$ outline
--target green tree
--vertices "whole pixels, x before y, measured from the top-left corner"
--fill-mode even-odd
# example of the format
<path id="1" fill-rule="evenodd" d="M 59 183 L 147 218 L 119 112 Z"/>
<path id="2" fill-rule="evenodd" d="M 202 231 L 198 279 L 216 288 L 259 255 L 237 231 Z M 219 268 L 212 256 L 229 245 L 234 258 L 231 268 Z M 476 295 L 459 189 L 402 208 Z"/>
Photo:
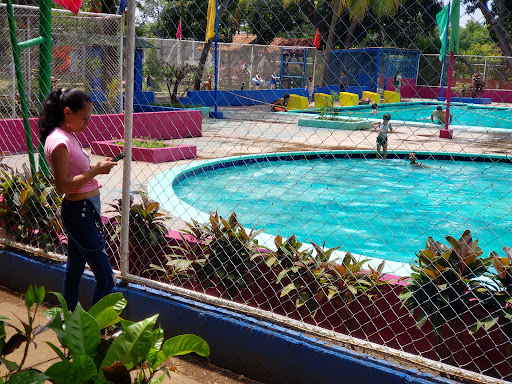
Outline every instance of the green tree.
<path id="1" fill-rule="evenodd" d="M 512 9 L 512 0 L 494 0 L 490 8 L 488 4 L 488 0 L 463 0 L 464 4 L 466 4 L 466 9 L 468 13 L 474 13 L 475 10 L 480 10 L 484 17 L 485 22 L 489 29 L 493 38 L 496 42 L 504 56 L 506 56 L 506 61 L 510 70 L 512 70 L 512 41 L 511 37 L 512 29 L 511 13 Z"/>
<path id="2" fill-rule="evenodd" d="M 351 44 L 354 38 L 354 32 L 356 27 L 363 22 L 370 9 L 377 20 L 381 19 L 388 15 L 394 15 L 397 11 L 400 5 L 400 0 L 333 0 L 333 11 L 330 28 L 324 55 L 322 82 L 324 85 L 328 75 L 328 65 L 330 53 L 335 43 L 335 29 L 339 14 L 342 10 L 349 15 L 349 25 L 343 40 L 343 48 L 347 49 Z"/>
<path id="3" fill-rule="evenodd" d="M 296 2 L 286 7 L 278 0 L 271 1 L 265 0 L 243 0 L 239 2 L 239 13 L 241 22 L 244 23 L 246 32 L 257 35 L 257 43 L 268 44 L 275 36 L 292 37 L 304 37 L 309 38 L 315 35 L 312 26 L 305 27 L 304 24 L 306 22 L 305 17 Z"/>
<path id="4" fill-rule="evenodd" d="M 401 8 L 392 16 L 386 16 L 379 20 L 374 17 L 367 17 L 361 28 L 364 37 L 358 44 L 365 46 L 381 46 L 414 49 L 419 49 L 424 53 L 438 52 L 439 48 L 437 44 L 438 36 L 437 26 L 435 16 L 442 8 L 442 3 L 438 0 L 406 0 Z M 353 33 L 358 40 L 361 38 L 359 34 Z"/>
<path id="5" fill-rule="evenodd" d="M 208 5 L 208 1 L 202 0 L 174 0 L 165 3 L 157 21 L 153 26 L 151 33 L 162 38 L 176 38 L 176 33 L 180 17 L 182 20 L 182 35 L 184 39 L 188 38 L 200 41 L 204 41 L 206 32 L 206 17 Z M 237 6 L 235 1 L 225 0 L 218 2 L 222 9 L 222 4 L 226 3 L 225 7 L 229 7 L 228 12 L 218 10 L 220 15 L 219 24 L 219 41 L 226 42 L 231 42 L 231 37 L 236 31 L 235 24 L 233 20 L 233 14 L 236 10 Z"/>
<path id="6" fill-rule="evenodd" d="M 479 52 L 479 48 L 480 49 L 484 48 L 485 51 L 493 51 L 492 47 L 494 47 L 494 51 L 498 48 L 492 39 L 488 30 L 485 26 L 475 21 L 470 21 L 466 24 L 465 28 L 461 28 L 460 34 L 459 47 L 462 54 L 476 54 L 473 52 Z M 484 52 L 475 53 L 479 55 L 484 55 Z"/>

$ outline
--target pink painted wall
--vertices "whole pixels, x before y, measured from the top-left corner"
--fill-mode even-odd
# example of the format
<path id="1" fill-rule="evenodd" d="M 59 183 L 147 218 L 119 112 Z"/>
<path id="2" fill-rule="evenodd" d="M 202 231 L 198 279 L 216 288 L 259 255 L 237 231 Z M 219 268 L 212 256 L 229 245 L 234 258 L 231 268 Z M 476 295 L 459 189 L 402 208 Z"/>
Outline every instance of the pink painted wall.
<path id="1" fill-rule="evenodd" d="M 431 86 L 421 86 L 415 85 L 415 79 L 403 79 L 401 90 L 401 94 L 402 98 L 437 99 L 440 95 L 440 86 L 433 87 Z M 492 85 L 497 86 L 497 83 L 487 82 L 489 89 L 484 89 L 484 93 L 479 97 L 487 98 L 491 98 L 493 102 L 512 103 L 512 90 L 508 88 L 512 86 L 508 83 L 501 84 L 507 89 L 492 89 Z M 393 83 L 393 78 L 388 78 L 386 84 L 387 85 L 386 90 L 395 90 Z M 467 85 L 472 83 L 471 79 L 454 79 L 452 83 L 461 82 L 465 82 Z M 446 93 L 446 87 L 444 92 Z"/>
<path id="2" fill-rule="evenodd" d="M 27 151 L 25 135 L 25 131 L 23 127 L 23 119 L 6 119 L 4 120 L 0 120 L 0 152 L 13 153 L 18 153 Z M 37 146 L 38 141 L 37 134 L 37 119 L 30 119 L 29 121 L 31 129 L 34 146 Z"/>
<path id="3" fill-rule="evenodd" d="M 480 97 L 487 98 L 491 98 L 493 102 L 506 103 L 512 103 L 512 90 L 502 89 L 484 89 L 484 93 L 480 95 Z M 430 99 L 432 98 L 437 99 L 440 94 L 440 87 L 430 87 L 416 86 L 413 92 L 414 92 L 412 96 L 406 96 L 409 97 L 423 98 Z M 443 96 L 446 97 L 446 87 Z"/>
<path id="4" fill-rule="evenodd" d="M 133 137 L 149 137 L 166 140 L 202 136 L 202 111 L 187 110 L 185 111 L 149 112 L 141 113 L 134 113 L 133 126 Z M 100 140 L 108 140 L 122 137 L 124 129 L 124 114 L 111 114 L 109 115 L 92 115 L 89 125 L 82 135 L 78 136 L 83 146 L 90 146 L 91 141 Z M 22 119 L 5 119 L 0 121 L 0 151 L 13 154 L 27 151 L 25 136 Z M 37 118 L 32 118 L 28 120 L 32 131 L 32 138 L 35 148 L 38 144 L 37 133 Z"/>

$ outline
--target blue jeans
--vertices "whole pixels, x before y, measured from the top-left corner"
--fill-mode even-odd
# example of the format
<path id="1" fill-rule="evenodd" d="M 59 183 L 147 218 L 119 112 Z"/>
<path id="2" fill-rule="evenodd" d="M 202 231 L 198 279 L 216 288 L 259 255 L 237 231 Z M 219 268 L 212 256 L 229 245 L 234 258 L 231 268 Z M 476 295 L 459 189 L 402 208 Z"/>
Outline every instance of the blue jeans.
<path id="1" fill-rule="evenodd" d="M 88 263 L 96 279 L 96 285 L 93 300 L 93 304 L 111 292 L 114 286 L 113 273 L 108 257 L 104 250 L 105 240 L 100 214 L 98 210 L 100 208 L 99 195 L 94 198 L 76 201 L 62 200 L 62 222 L 68 238 L 67 260 L 65 276 L 63 286 L 63 296 L 67 303 L 69 310 L 74 310 L 78 301 L 80 281 L 85 269 L 85 264 Z"/>

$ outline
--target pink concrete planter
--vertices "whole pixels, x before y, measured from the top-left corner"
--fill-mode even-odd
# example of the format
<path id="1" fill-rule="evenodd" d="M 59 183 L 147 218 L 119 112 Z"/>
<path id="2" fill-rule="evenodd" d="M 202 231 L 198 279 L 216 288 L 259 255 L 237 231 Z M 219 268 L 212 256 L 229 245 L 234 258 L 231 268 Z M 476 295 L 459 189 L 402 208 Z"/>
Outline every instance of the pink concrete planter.
<path id="1" fill-rule="evenodd" d="M 162 140 L 177 139 L 202 136 L 202 112 L 197 110 L 184 110 L 180 111 L 152 112 L 133 113 L 133 137 L 150 137 Z M 90 146 L 92 141 L 99 139 L 123 137 L 124 127 L 124 114 L 110 114 L 106 115 L 93 115 L 90 120 L 89 125 L 78 138 L 84 147 Z M 0 151 L 12 154 L 20 153 L 27 151 L 23 119 L 0 119 L 0 138 L 10 138 L 6 140 L 0 140 Z M 39 145 L 37 129 L 38 118 L 30 118 L 29 121 L 34 149 Z"/>
<path id="2" fill-rule="evenodd" d="M 132 159 L 136 161 L 141 161 L 155 163 L 168 162 L 181 160 L 183 159 L 196 158 L 196 146 L 188 145 L 176 145 L 176 146 L 160 148 L 152 148 L 132 147 Z M 91 150 L 93 154 L 108 157 L 114 157 L 123 151 L 123 145 L 115 144 L 119 140 L 109 140 L 107 141 L 93 141 L 91 144 Z"/>

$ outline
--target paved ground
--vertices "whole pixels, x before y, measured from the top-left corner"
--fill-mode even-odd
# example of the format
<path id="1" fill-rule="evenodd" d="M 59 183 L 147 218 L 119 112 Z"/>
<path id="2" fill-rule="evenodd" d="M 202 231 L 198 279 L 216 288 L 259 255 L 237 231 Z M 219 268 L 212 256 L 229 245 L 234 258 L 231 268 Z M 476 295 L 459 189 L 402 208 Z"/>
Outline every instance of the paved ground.
<path id="1" fill-rule="evenodd" d="M 258 384 L 258 382 L 249 379 L 240 374 L 236 374 L 232 372 L 216 367 L 209 363 L 207 359 L 196 356 L 189 355 L 169 359 L 166 363 L 167 366 L 172 368 L 175 372 L 171 372 L 171 379 L 167 378 L 162 383 L 183 384 Z M 33 345 L 30 347 L 28 357 L 24 366 L 25 368 L 33 367 L 43 371 L 58 361 L 55 352 L 46 344 L 47 340 L 55 345 L 60 345 L 54 332 L 49 331 L 36 336 L 37 350 Z M 21 327 L 20 322 L 16 319 L 26 320 L 27 315 L 22 294 L 8 290 L 0 285 L 0 316 L 7 316 L 14 325 Z M 52 307 L 45 303 L 43 309 L 39 311 L 35 324 L 45 324 L 46 320 L 41 311 Z M 17 362 L 21 361 L 23 353 L 21 348 L 9 356 L 9 360 Z M 0 365 L 0 377 L 3 377 L 6 371 L 4 365 Z M 7 327 L 8 338 L 12 335 L 13 330 Z"/>

